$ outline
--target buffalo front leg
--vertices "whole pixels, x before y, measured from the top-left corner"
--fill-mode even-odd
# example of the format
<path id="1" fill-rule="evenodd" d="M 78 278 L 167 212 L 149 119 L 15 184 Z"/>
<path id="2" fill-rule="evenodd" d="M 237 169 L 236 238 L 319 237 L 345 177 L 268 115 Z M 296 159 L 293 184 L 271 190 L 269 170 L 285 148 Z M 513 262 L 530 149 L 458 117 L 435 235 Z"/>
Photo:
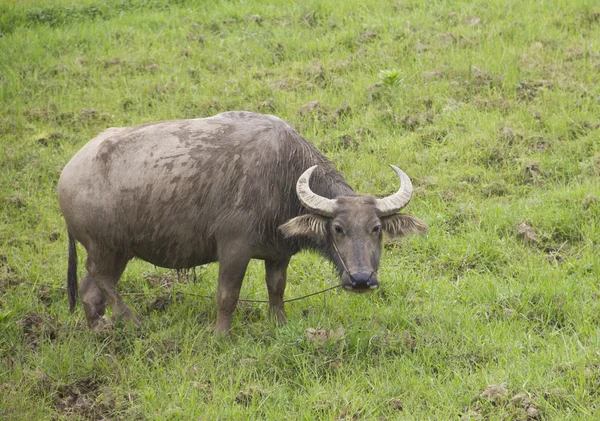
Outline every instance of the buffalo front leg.
<path id="1" fill-rule="evenodd" d="M 217 298 L 217 319 L 215 327 L 215 334 L 225 336 L 230 332 L 232 316 L 237 304 L 243 279 L 250 259 L 250 251 L 231 246 L 226 250 L 222 250 L 219 254 L 219 268 Z"/>
<path id="2" fill-rule="evenodd" d="M 286 285 L 286 273 L 289 262 L 289 258 L 282 260 L 265 260 L 266 281 L 269 298 L 269 310 L 273 317 L 280 323 L 285 324 L 286 320 L 286 317 L 283 298 Z"/>

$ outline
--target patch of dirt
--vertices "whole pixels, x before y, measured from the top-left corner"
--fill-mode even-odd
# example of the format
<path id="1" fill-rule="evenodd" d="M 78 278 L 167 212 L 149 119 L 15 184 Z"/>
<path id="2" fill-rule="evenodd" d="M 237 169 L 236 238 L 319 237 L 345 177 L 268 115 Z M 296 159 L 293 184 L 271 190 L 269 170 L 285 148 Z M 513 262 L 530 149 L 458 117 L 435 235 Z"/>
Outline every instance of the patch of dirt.
<path id="1" fill-rule="evenodd" d="M 372 130 L 367 127 L 361 127 L 356 130 L 356 135 L 361 138 L 365 138 L 370 139 L 374 138 L 374 135 Z"/>
<path id="2" fill-rule="evenodd" d="M 472 27 L 476 26 L 482 23 L 482 19 L 480 17 L 474 16 L 466 19 L 465 19 L 464 23 L 469 26 Z"/>
<path id="3" fill-rule="evenodd" d="M 264 19 L 261 15 L 255 14 L 249 14 L 244 17 L 244 21 L 248 23 L 261 23 L 265 20 Z"/>
<path id="4" fill-rule="evenodd" d="M 57 116 L 57 122 L 60 124 L 68 124 L 72 122 L 75 116 L 74 112 L 68 111 L 64 111 L 66 112 L 60 112 Z"/>
<path id="5" fill-rule="evenodd" d="M 433 70 L 431 71 L 426 71 L 422 73 L 422 76 L 424 80 L 429 81 L 437 79 L 440 79 L 444 77 L 444 72 L 440 70 Z"/>
<path id="6" fill-rule="evenodd" d="M 160 344 L 159 349 L 161 350 L 161 354 L 164 356 L 178 355 L 180 353 L 181 349 L 179 342 L 169 339 L 163 339 L 161 343 Z"/>
<path id="7" fill-rule="evenodd" d="M 525 411 L 526 420 L 537 420 L 540 416 L 540 412 L 536 405 L 537 398 L 532 397 L 525 393 L 518 393 L 510 399 L 510 405 L 514 407 L 521 408 Z"/>
<path id="8" fill-rule="evenodd" d="M 495 182 L 482 187 L 481 192 L 484 197 L 501 197 L 507 195 L 510 191 L 506 185 L 502 183 Z"/>
<path id="9" fill-rule="evenodd" d="M 450 190 L 445 190 L 441 192 L 441 196 L 444 201 L 448 201 L 450 202 L 456 200 L 456 196 L 454 192 Z"/>
<path id="10" fill-rule="evenodd" d="M 360 43 L 364 43 L 372 41 L 378 38 L 378 33 L 373 31 L 367 31 L 360 35 L 359 40 Z"/>
<path id="11" fill-rule="evenodd" d="M 55 110 L 53 109 L 32 108 L 24 111 L 23 115 L 29 122 L 44 121 L 48 121 L 51 115 L 53 115 Z"/>
<path id="12" fill-rule="evenodd" d="M 593 123 L 589 121 L 570 121 L 567 126 L 567 132 L 570 139 L 574 140 L 587 135 L 589 132 L 594 131 L 600 128 L 600 124 L 596 123 Z"/>
<path id="13" fill-rule="evenodd" d="M 551 144 L 549 142 L 542 140 L 538 141 L 537 141 L 535 145 L 535 149 L 538 151 L 543 151 L 548 150 L 551 146 Z"/>
<path id="14" fill-rule="evenodd" d="M 335 146 L 337 146 L 343 149 L 347 149 L 355 151 L 357 150 L 359 143 L 359 142 L 350 135 L 346 134 L 347 135 L 340 136 L 335 144 Z"/>
<path id="15" fill-rule="evenodd" d="M 37 297 L 42 303 L 47 308 L 49 308 L 53 302 L 53 298 L 51 292 L 51 290 L 45 285 L 39 285 L 38 290 L 36 293 Z"/>
<path id="16" fill-rule="evenodd" d="M 70 384 L 57 387 L 54 399 L 54 404 L 57 411 L 64 417 L 70 418 L 73 417 L 95 420 L 104 420 L 111 416 L 117 408 L 117 398 L 115 394 L 107 391 L 102 392 L 102 383 L 97 379 L 93 377 L 84 377 Z"/>
<path id="17" fill-rule="evenodd" d="M 321 114 L 326 114 L 325 107 L 317 100 L 311 101 L 301 106 L 298 111 L 300 115 L 305 117 L 310 115 Z"/>
<path id="18" fill-rule="evenodd" d="M 20 285 L 23 279 L 17 276 L 11 274 L 7 268 L 0 268 L 0 293 L 8 291 L 8 290 Z"/>
<path id="19" fill-rule="evenodd" d="M 519 140 L 523 138 L 522 134 L 507 126 L 502 126 L 499 131 L 498 136 L 499 140 L 500 140 L 509 144 L 513 144 L 516 140 Z"/>
<path id="20" fill-rule="evenodd" d="M 597 196 L 590 194 L 588 194 L 582 201 L 582 207 L 587 210 L 588 209 L 595 206 L 599 203 L 599 200 Z"/>
<path id="21" fill-rule="evenodd" d="M 213 394 L 213 385 L 209 382 L 192 381 L 192 385 L 193 387 L 201 392 L 203 396 L 204 401 L 210 402 L 212 400 Z"/>
<path id="22" fill-rule="evenodd" d="M 267 392 L 259 386 L 254 385 L 249 387 L 245 390 L 238 393 L 235 398 L 235 402 L 240 405 L 249 406 L 255 398 L 259 399 L 267 395 Z"/>
<path id="23" fill-rule="evenodd" d="M 537 163 L 533 162 L 525 165 L 523 172 L 523 179 L 525 184 L 545 184 L 544 178 L 547 174 Z"/>
<path id="24" fill-rule="evenodd" d="M 284 45 L 278 42 L 272 47 L 274 56 L 278 59 L 281 60 L 285 58 L 285 50 Z"/>
<path id="25" fill-rule="evenodd" d="M 521 222 L 517 227 L 517 233 L 518 237 L 522 239 L 525 243 L 529 245 L 538 243 L 538 238 L 537 234 L 531 225 L 525 222 Z"/>
<path id="26" fill-rule="evenodd" d="M 493 384 L 488 386 L 480 395 L 483 398 L 489 401 L 496 403 L 505 400 L 509 393 L 506 382 L 499 384 Z"/>
<path id="27" fill-rule="evenodd" d="M 49 235 L 48 240 L 51 242 L 56 242 L 60 237 L 60 232 L 61 231 L 55 230 Z"/>
<path id="28" fill-rule="evenodd" d="M 317 60 L 308 65 L 305 71 L 305 77 L 315 83 L 315 85 L 321 88 L 325 88 L 327 79 L 325 70 L 321 62 Z"/>
<path id="29" fill-rule="evenodd" d="M 486 86 L 490 87 L 495 86 L 500 86 L 504 80 L 504 76 L 499 74 L 495 74 L 484 69 L 479 68 L 475 66 L 472 66 L 471 71 L 473 79 L 473 86 Z"/>
<path id="30" fill-rule="evenodd" d="M 126 63 L 125 62 L 119 58 L 114 58 L 109 60 L 104 61 L 103 66 L 106 69 L 112 67 L 119 66 Z"/>
<path id="31" fill-rule="evenodd" d="M 361 412 L 362 412 L 361 408 L 356 409 L 358 410 L 354 410 L 352 409 L 348 408 L 342 410 L 339 415 L 334 418 L 335 421 L 342 421 L 357 420 L 361 419 Z"/>
<path id="32" fill-rule="evenodd" d="M 389 401 L 389 406 L 391 410 L 396 411 L 402 411 L 404 408 L 404 403 L 402 399 L 400 398 L 394 398 Z"/>
<path id="33" fill-rule="evenodd" d="M 337 108 L 336 108 L 334 112 L 336 116 L 341 117 L 347 117 L 351 115 L 353 111 L 350 105 L 349 105 L 345 103 Z"/>
<path id="34" fill-rule="evenodd" d="M 429 112 L 422 113 L 418 113 L 410 115 L 404 115 L 398 119 L 394 117 L 394 123 L 399 125 L 404 128 L 410 131 L 414 131 L 418 128 L 432 122 L 433 118 L 433 113 Z"/>
<path id="35" fill-rule="evenodd" d="M 47 340 L 53 341 L 56 339 L 57 329 L 57 322 L 53 317 L 40 313 L 31 311 L 24 314 L 21 320 L 21 325 L 23 332 L 24 340 L 30 347 L 35 348 L 39 342 Z"/>
<path id="36" fill-rule="evenodd" d="M 280 90 L 287 91 L 292 89 L 293 83 L 287 80 L 283 79 L 270 83 L 270 88 L 274 90 Z"/>
<path id="37" fill-rule="evenodd" d="M 411 333 L 407 331 L 390 331 L 383 339 L 383 344 L 390 348 L 398 348 L 407 350 L 411 351 L 415 350 L 417 345 L 417 341 Z"/>
<path id="38" fill-rule="evenodd" d="M 527 101 L 531 101 L 537 97 L 538 93 L 541 89 L 550 89 L 553 85 L 551 82 L 543 80 L 538 80 L 536 81 L 524 81 L 520 82 L 517 86 L 517 95 L 520 100 Z"/>
<path id="39" fill-rule="evenodd" d="M 475 98 L 474 103 L 475 106 L 480 109 L 497 109 L 503 112 L 505 112 L 511 108 L 511 104 L 508 100 L 501 98 L 481 98 L 477 97 L 479 98 Z"/>
<path id="40" fill-rule="evenodd" d="M 261 112 L 271 112 L 275 111 L 275 102 L 273 98 L 270 98 L 269 100 L 261 102 L 257 107 Z"/>
<path id="41" fill-rule="evenodd" d="M 144 67 L 144 70 L 151 73 L 154 73 L 160 70 L 160 66 L 157 64 L 155 62 Z"/>
<path id="42" fill-rule="evenodd" d="M 82 123 L 99 122 L 107 122 L 111 120 L 111 118 L 109 115 L 92 108 L 83 108 L 79 113 L 77 118 L 78 122 Z"/>
<path id="43" fill-rule="evenodd" d="M 26 208 L 27 204 L 26 200 L 23 196 L 16 194 L 14 194 L 7 199 L 8 204 L 16 208 L 17 209 L 22 210 Z"/>
<path id="44" fill-rule="evenodd" d="M 13 268 L 8 264 L 8 260 L 6 256 L 0 254 L 0 292 L 4 292 L 15 287 L 19 285 L 23 282 L 23 278 L 15 274 L 14 268 Z"/>
<path id="45" fill-rule="evenodd" d="M 480 421 L 484 419 L 484 415 L 482 415 L 482 408 L 480 407 L 475 407 L 477 408 L 470 409 L 461 416 L 460 420 L 463 421 Z"/>
<path id="46" fill-rule="evenodd" d="M 456 38 L 452 33 L 448 32 L 447 33 L 443 33 L 438 36 L 438 40 L 443 44 L 448 45 L 452 44 L 456 42 Z"/>
<path id="47" fill-rule="evenodd" d="M 48 146 L 53 145 L 58 143 L 57 141 L 63 138 L 64 138 L 64 136 L 62 132 L 52 132 L 52 133 L 46 136 L 39 137 L 36 141 L 36 143 L 42 146 Z"/>
<path id="48" fill-rule="evenodd" d="M 539 248 L 546 253 L 546 258 L 550 263 L 559 264 L 564 262 L 567 257 L 564 255 L 572 254 L 569 248 L 566 244 L 563 244 L 559 246 L 546 245 Z"/>
<path id="49" fill-rule="evenodd" d="M 537 405 L 537 397 L 531 395 L 527 393 L 522 392 L 514 394 L 508 388 L 506 383 L 489 385 L 478 397 L 492 404 L 492 406 L 502 406 L 509 410 L 511 414 L 511 419 L 522 421 L 533 421 L 541 419 L 541 412 Z M 489 410 L 483 405 L 467 411 L 461 418 L 461 420 L 478 420 L 489 419 L 494 414 L 489 413 Z"/>
<path id="50" fill-rule="evenodd" d="M 338 344 L 344 339 L 345 335 L 345 329 L 341 328 L 326 330 L 322 329 L 310 328 L 306 329 L 305 336 L 309 342 L 313 345 L 317 347 L 322 347 L 329 341 L 333 343 Z"/>

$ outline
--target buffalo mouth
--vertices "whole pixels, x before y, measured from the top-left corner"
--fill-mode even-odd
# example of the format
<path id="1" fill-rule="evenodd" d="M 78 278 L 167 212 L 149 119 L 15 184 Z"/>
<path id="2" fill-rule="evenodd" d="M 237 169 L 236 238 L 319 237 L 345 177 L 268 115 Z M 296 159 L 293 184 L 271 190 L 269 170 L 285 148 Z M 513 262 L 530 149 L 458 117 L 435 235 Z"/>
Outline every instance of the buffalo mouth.
<path id="1" fill-rule="evenodd" d="M 342 287 L 350 292 L 359 293 L 363 293 L 370 292 L 378 288 L 380 284 L 375 274 L 360 273 L 349 275 L 345 274 L 342 277 Z"/>

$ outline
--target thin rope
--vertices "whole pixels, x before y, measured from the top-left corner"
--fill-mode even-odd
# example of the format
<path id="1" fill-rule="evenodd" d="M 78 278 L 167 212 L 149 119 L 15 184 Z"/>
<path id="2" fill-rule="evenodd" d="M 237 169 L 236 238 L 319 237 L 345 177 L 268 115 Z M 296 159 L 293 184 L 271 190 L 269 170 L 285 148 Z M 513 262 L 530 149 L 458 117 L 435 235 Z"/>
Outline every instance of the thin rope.
<path id="1" fill-rule="evenodd" d="M 334 286 L 326 288 L 326 289 L 312 293 L 302 296 L 284 300 L 282 301 L 285 303 L 297 301 L 313 296 L 321 294 L 337 288 L 341 287 L 341 284 L 339 284 Z M 65 287 L 56 286 L 45 284 L 30 282 L 20 282 L 20 284 L 25 284 L 35 286 L 39 286 L 53 289 L 58 290 L 66 290 Z M 200 297 L 209 299 L 213 299 L 216 295 L 208 295 L 200 294 L 178 290 L 176 293 L 180 293 L 186 295 Z M 249 299 L 242 298 L 238 299 L 239 302 L 262 303 L 269 303 L 269 300 Z M 144 292 L 136 293 L 129 293 L 125 292 L 119 294 L 122 296 L 149 296 L 154 295 L 151 293 L 142 293 Z"/>
<path id="2" fill-rule="evenodd" d="M 302 296 L 284 300 L 282 301 L 285 303 L 297 301 L 313 296 L 321 294 L 337 288 L 341 287 L 341 284 L 333 286 L 323 290 Z M 263 303 L 269 303 L 269 300 L 251 299 L 239 298 L 238 302 Z M 212 296 L 182 291 L 177 291 L 184 295 L 188 295 L 211 299 L 215 297 Z M 144 293 L 133 293 L 130 295 L 149 295 Z M 120 294 L 125 296 L 128 294 L 126 293 Z"/>

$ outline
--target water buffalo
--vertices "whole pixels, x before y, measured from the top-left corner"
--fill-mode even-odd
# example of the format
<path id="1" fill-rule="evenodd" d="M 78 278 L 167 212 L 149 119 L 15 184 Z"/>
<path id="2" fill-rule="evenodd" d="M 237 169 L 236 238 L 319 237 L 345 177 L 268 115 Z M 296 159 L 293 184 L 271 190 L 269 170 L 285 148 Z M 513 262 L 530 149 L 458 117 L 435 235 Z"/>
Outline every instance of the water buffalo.
<path id="1" fill-rule="evenodd" d="M 129 260 L 136 257 L 161 267 L 180 269 L 219 261 L 217 298 L 218 311 L 215 332 L 228 333 L 246 269 L 251 258 L 264 259 L 270 308 L 278 320 L 285 322 L 283 297 L 286 284 L 286 271 L 291 257 L 305 247 L 319 251 L 336 265 L 344 288 L 358 293 L 379 287 L 377 276 L 381 252 L 382 231 L 395 236 L 425 232 L 427 227 L 419 218 L 397 212 L 409 203 L 413 186 L 405 173 L 392 165 L 401 182 L 400 190 L 382 199 L 366 195 L 357 195 L 326 157 L 282 120 L 274 116 L 245 112 L 227 112 L 208 118 L 168 121 L 123 128 L 110 128 L 87 143 L 63 169 L 58 185 L 58 197 L 69 235 L 68 294 L 72 312 L 75 306 L 78 287 L 76 240 L 87 250 L 86 273 L 79 289 L 88 325 L 93 328 L 109 303 L 115 317 L 138 321 L 116 290 L 116 285 Z"/>

